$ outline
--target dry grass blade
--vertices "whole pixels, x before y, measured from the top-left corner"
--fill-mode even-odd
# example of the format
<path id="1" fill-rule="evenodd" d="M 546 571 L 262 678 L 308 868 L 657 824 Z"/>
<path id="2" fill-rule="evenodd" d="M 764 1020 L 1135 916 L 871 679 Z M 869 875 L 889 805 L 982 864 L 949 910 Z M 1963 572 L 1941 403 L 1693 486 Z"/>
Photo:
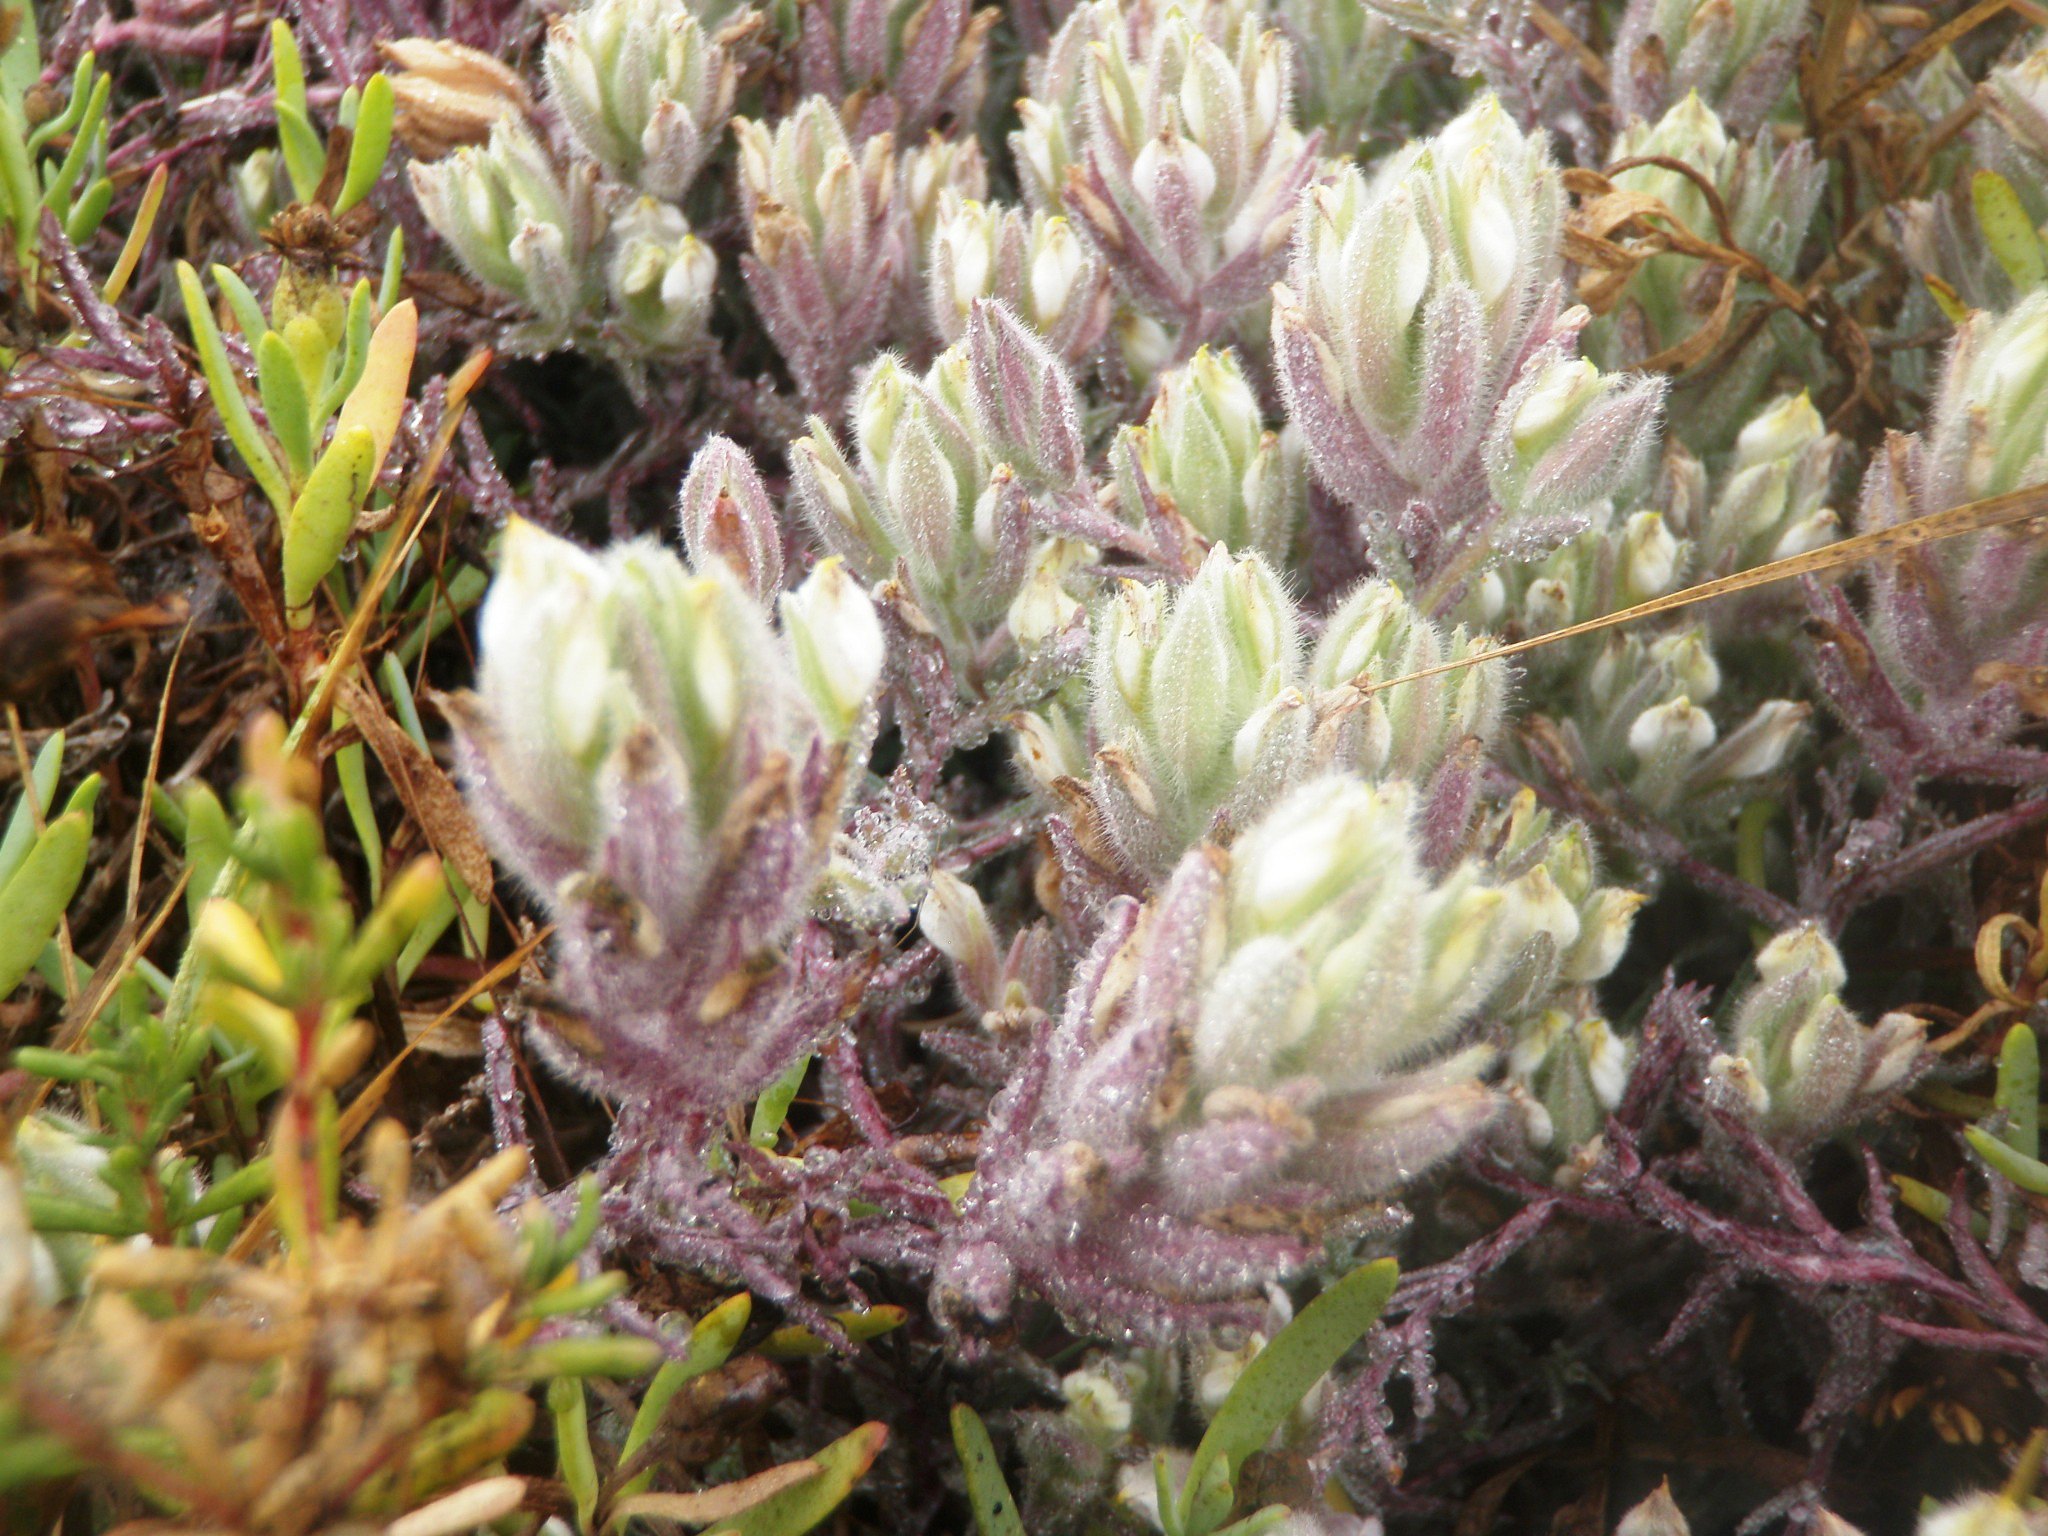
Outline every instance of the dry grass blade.
<path id="1" fill-rule="evenodd" d="M 430 844 L 480 900 L 489 902 L 494 884 L 491 858 L 458 790 L 441 766 L 393 721 L 376 692 L 351 670 L 339 685 L 339 701 L 382 764 L 408 814 L 417 822 Z"/>
<path id="2" fill-rule="evenodd" d="M 612 1512 L 620 1518 L 638 1516 L 671 1519 L 699 1526 L 730 1518 L 761 1502 L 771 1495 L 815 1476 L 822 1470 L 816 1461 L 805 1459 L 777 1466 L 743 1480 L 691 1493 L 643 1493 L 621 1501 Z"/>
<path id="3" fill-rule="evenodd" d="M 2011 0 L 1979 0 L 1979 2 L 1922 38 L 1877 74 L 1853 88 L 1830 105 L 1820 129 L 1823 133 L 1841 127 L 1848 117 L 1864 105 L 1898 84 L 1965 35 L 2011 8 Z"/>
<path id="4" fill-rule="evenodd" d="M 1963 535 L 2048 519 L 2048 482 L 1963 505 L 1853 537 L 1825 547 L 1700 584 L 1594 619 L 1372 684 L 1361 675 L 1352 685 L 1369 694 L 1494 660 L 1508 658 L 1550 645 L 1800 576 L 1815 575 Z"/>

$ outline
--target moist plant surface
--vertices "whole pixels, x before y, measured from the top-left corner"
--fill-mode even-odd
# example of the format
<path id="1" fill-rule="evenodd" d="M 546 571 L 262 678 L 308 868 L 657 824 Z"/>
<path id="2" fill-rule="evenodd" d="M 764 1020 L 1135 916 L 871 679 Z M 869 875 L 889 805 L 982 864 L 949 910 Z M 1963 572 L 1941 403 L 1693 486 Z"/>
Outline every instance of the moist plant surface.
<path id="1" fill-rule="evenodd" d="M 2048 1018 L 2048 13 L 2029 1 L 1717 0 L 582 0 L 0 0 L 0 1531 L 9 1536 L 574 1536 L 701 1529 L 717 1536 L 1397 1536 L 2048 1533 L 2048 1187 L 2038 1035 Z"/>

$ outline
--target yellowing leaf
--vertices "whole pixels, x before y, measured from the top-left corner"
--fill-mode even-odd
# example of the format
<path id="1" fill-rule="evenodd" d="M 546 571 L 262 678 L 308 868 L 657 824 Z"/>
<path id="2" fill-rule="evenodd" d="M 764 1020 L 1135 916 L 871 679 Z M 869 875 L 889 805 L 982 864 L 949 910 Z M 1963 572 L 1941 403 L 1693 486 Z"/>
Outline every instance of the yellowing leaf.
<path id="1" fill-rule="evenodd" d="M 404 300 L 382 318 L 371 337 L 362 374 L 341 408 L 336 425 L 337 438 L 354 428 L 368 429 L 375 444 L 370 473 L 373 480 L 387 455 L 404 406 L 417 342 L 417 312 L 412 300 Z"/>

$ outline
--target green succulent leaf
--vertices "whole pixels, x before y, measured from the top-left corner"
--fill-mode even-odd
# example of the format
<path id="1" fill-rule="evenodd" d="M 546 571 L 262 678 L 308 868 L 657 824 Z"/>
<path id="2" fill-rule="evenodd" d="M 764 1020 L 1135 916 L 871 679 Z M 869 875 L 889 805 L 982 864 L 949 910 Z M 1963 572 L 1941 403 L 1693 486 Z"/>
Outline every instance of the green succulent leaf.
<path id="1" fill-rule="evenodd" d="M 1178 1524 L 1185 1536 L 1206 1536 L 1222 1525 L 1229 1514 L 1237 1475 L 1247 1457 L 1261 1449 L 1322 1376 L 1375 1324 L 1392 1296 L 1399 1276 L 1396 1262 L 1387 1258 L 1355 1270 L 1303 1309 L 1244 1369 L 1198 1445 L 1178 1502 Z"/>
<path id="2" fill-rule="evenodd" d="M 312 595 L 343 552 L 374 479 L 377 456 L 376 440 L 367 427 L 351 427 L 337 434 L 315 465 L 286 520 L 283 547 L 283 572 L 286 607 L 295 625 L 307 623 Z"/>
<path id="3" fill-rule="evenodd" d="M 2013 1025 L 2002 1042 L 1995 1094 L 1995 1106 L 2004 1116 L 2003 1141 L 2014 1150 L 2030 1158 L 2039 1158 L 2040 1082 L 2040 1063 L 2037 1039 L 2031 1027 L 2022 1023 Z"/>
<path id="4" fill-rule="evenodd" d="M 1971 189 L 1976 215 L 1987 244 L 1996 260 L 2019 291 L 2027 292 L 2048 281 L 2048 254 L 2044 254 L 2042 242 L 2011 183 L 1994 171 L 1980 170 L 1973 176 Z"/>
<path id="5" fill-rule="evenodd" d="M 816 1476 L 774 1494 L 717 1528 L 716 1536 L 801 1536 L 825 1519 L 844 1499 L 872 1464 L 888 1436 L 885 1426 L 870 1422 L 814 1454 L 813 1458 L 822 1468 Z"/>
<path id="6" fill-rule="evenodd" d="M 241 391 L 239 374 L 230 359 L 196 271 L 186 262 L 177 263 L 176 273 L 193 338 L 212 401 L 228 435 L 280 517 L 288 517 L 293 502 L 286 477 L 256 424 Z"/>
<path id="7" fill-rule="evenodd" d="M 12 992 L 35 966 L 46 945 L 50 944 L 85 872 L 92 836 L 92 809 L 101 783 L 96 774 L 77 789 L 64 813 L 45 826 L 30 850 L 0 889 L 0 998 Z"/>
<path id="8" fill-rule="evenodd" d="M 982 1419 L 966 1404 L 956 1404 L 950 1413 L 954 1444 L 963 1468 L 970 1502 L 980 1536 L 1025 1536 L 1015 1499 L 1003 1475 L 997 1455 Z"/>
<path id="9" fill-rule="evenodd" d="M 382 171 L 392 138 L 395 115 L 395 99 L 391 82 L 384 73 L 380 72 L 372 76 L 364 88 L 353 127 L 354 134 L 342 188 L 333 211 L 339 216 L 362 201 L 374 187 Z"/>
<path id="10" fill-rule="evenodd" d="M 259 390 L 273 436 L 284 453 L 293 484 L 303 485 L 312 467 L 315 424 L 298 364 L 282 335 L 266 329 L 256 343 Z"/>

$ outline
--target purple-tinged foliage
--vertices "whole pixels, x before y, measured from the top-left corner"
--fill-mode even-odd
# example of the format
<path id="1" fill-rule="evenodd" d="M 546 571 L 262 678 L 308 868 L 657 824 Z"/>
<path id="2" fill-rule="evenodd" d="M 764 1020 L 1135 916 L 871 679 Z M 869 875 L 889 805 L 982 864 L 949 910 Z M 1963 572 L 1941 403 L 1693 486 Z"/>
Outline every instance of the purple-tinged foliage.
<path id="1" fill-rule="evenodd" d="M 1218 6 L 1213 36 L 1198 15 L 1097 0 L 1076 10 L 1050 48 L 1055 64 L 1042 72 L 1013 143 L 1044 204 L 1061 206 L 1091 239 L 1134 305 L 1177 330 L 1180 358 L 1264 293 L 1281 269 L 1300 191 L 1319 174 L 1318 136 L 1301 134 L 1291 122 L 1292 46 L 1254 11 L 1227 18 Z M 1077 105 L 1063 109 L 1047 96 L 1053 90 Z"/>
<path id="2" fill-rule="evenodd" d="M 994 9 L 973 10 L 970 0 L 832 0 L 800 8 L 796 60 L 801 90 L 836 101 L 856 141 L 887 131 L 905 143 L 947 119 L 971 123 L 980 111 L 986 86 L 986 40 L 1000 13 Z"/>
<path id="3" fill-rule="evenodd" d="M 823 413 L 836 409 L 856 368 L 880 339 L 899 270 L 906 259 L 896 210 L 894 140 L 886 131 L 855 145 L 830 100 L 815 95 L 772 127 L 748 118 L 735 119 L 741 192 L 752 249 L 743 263 L 750 292 L 809 409 Z"/>
<path id="4" fill-rule="evenodd" d="M 1518 132 L 1496 100 L 1488 97 L 1427 143 L 1404 150 L 1369 178 L 1356 168 L 1305 195 L 1288 283 L 1274 291 L 1273 334 L 1276 374 L 1317 476 L 1356 520 L 1364 549 L 1384 574 L 1430 583 L 1492 547 L 1527 555 L 1578 531 L 1588 508 L 1624 487 L 1655 440 L 1663 387 L 1658 379 L 1603 379 L 1571 354 L 1586 311 L 1563 309 L 1558 248 L 1564 204 L 1555 166 L 1539 137 Z"/>
<path id="5" fill-rule="evenodd" d="M 465 781 L 479 821 L 499 856 L 542 901 L 556 924 L 556 987 L 571 1011 L 568 1027 L 536 1033 L 552 1060 L 572 1077 L 672 1123 L 698 1124 L 766 1087 L 839 1018 L 854 973 L 841 968 L 820 934 L 800 928 L 837 831 L 850 771 L 872 722 L 867 699 L 881 665 L 881 634 L 870 605 L 835 563 L 784 598 L 781 636 L 738 576 L 714 556 L 693 572 L 655 545 L 626 545 L 596 558 L 517 522 L 483 617 L 480 691 L 456 707 Z"/>

